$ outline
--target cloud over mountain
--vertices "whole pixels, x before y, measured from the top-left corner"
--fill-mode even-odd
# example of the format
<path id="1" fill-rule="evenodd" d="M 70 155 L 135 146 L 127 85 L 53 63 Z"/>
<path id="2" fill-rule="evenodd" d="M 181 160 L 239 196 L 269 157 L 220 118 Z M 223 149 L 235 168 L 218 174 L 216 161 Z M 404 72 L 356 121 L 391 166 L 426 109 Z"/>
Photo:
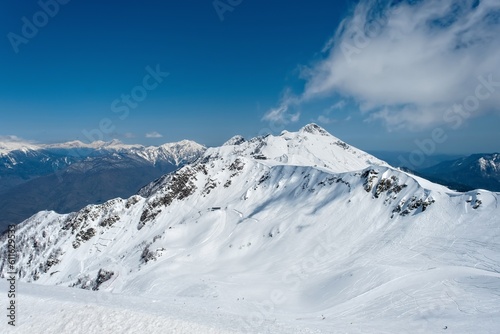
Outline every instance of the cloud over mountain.
<path id="1" fill-rule="evenodd" d="M 500 3 L 494 0 L 475 1 L 471 0 L 415 1 L 405 1 L 394 4 L 386 1 L 364 0 L 357 5 L 352 14 L 341 22 L 335 34 L 323 49 L 324 57 L 302 71 L 302 77 L 306 80 L 304 90 L 296 96 L 285 96 L 279 107 L 268 112 L 267 118 L 280 111 L 280 115 L 293 114 L 296 105 L 340 96 L 352 99 L 368 121 L 380 120 L 390 129 L 404 129 L 419 130 L 448 122 L 461 106 L 465 114 L 464 119 L 478 115 L 499 111 L 500 93 L 500 68 L 498 64 L 500 53 Z"/>
<path id="2" fill-rule="evenodd" d="M 163 136 L 163 135 L 155 131 L 151 132 L 145 134 L 146 138 L 162 138 Z"/>

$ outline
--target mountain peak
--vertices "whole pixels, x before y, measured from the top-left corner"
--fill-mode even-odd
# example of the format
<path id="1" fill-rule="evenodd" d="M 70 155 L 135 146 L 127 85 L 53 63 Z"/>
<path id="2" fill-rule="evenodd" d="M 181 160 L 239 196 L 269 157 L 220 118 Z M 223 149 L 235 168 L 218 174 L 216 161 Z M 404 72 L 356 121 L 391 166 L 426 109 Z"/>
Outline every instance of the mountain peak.
<path id="1" fill-rule="evenodd" d="M 257 161 L 261 164 L 270 166 L 281 165 L 308 166 L 315 166 L 327 169 L 334 172 L 343 172 L 363 169 L 371 165 L 388 166 L 386 163 L 354 147 L 350 146 L 333 136 L 316 124 L 309 124 L 297 132 L 284 131 L 278 136 L 270 135 L 257 137 L 247 140 L 240 136 L 235 136 L 220 147 L 209 148 L 205 154 L 204 159 L 214 161 L 224 160 L 233 161 L 237 158 L 245 158 Z"/>
<path id="2" fill-rule="evenodd" d="M 235 135 L 237 136 L 234 136 L 223 144 L 222 146 L 240 145 L 241 144 L 245 142 L 245 141 L 244 137 L 240 135 Z"/>
<path id="3" fill-rule="evenodd" d="M 177 142 L 167 143 L 158 146 L 167 149 L 191 148 L 196 149 L 200 149 L 204 148 L 204 146 L 194 141 L 185 139 Z"/>
<path id="4" fill-rule="evenodd" d="M 304 133 L 304 132 L 313 134 L 326 136 L 330 136 L 331 134 L 323 128 L 318 125 L 314 123 L 311 123 L 303 127 L 299 130 L 300 133 Z"/>
<path id="5" fill-rule="evenodd" d="M 112 146 L 119 145 L 123 145 L 123 142 L 117 139 L 112 139 L 111 141 L 107 142 L 106 141 L 106 146 Z"/>

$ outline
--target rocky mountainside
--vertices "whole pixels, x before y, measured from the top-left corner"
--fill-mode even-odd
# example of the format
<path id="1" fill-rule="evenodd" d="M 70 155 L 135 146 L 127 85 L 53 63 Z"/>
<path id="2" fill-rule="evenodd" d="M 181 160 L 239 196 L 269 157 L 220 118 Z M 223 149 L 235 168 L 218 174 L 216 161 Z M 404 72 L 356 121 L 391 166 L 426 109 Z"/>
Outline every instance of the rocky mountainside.
<path id="1" fill-rule="evenodd" d="M 332 328 L 369 332 L 375 328 L 397 329 L 410 328 L 412 332 L 441 332 L 445 327 L 457 332 L 487 331 L 497 327 L 500 310 L 500 250 L 498 194 L 482 190 L 459 193 L 398 170 L 334 137 L 314 123 L 297 131 L 245 140 L 238 135 L 219 148 L 209 148 L 198 160 L 162 177 L 127 199 L 114 199 L 98 205 L 90 205 L 78 212 L 63 215 L 48 211 L 41 212 L 19 225 L 16 235 L 17 257 L 14 266 L 20 281 L 48 285 L 55 285 L 148 298 L 159 307 L 178 303 L 190 309 L 213 313 L 213 318 L 231 314 L 237 319 L 231 326 L 237 332 L 255 333 L 283 323 L 330 332 Z M 1 257 L 0 274 L 3 278 L 9 268 L 6 255 Z M 7 253 L 6 236 L 0 242 L 2 255 Z"/>

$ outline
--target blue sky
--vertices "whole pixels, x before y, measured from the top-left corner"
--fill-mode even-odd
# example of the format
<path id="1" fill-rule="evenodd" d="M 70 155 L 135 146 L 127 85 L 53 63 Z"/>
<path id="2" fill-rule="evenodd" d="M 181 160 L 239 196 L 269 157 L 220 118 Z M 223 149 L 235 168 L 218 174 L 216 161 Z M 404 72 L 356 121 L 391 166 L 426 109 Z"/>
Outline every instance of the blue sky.
<path id="1" fill-rule="evenodd" d="M 415 140 L 424 141 L 432 137 L 432 131 L 439 127 L 445 132 L 446 140 L 435 145 L 436 152 L 464 153 L 500 151 L 499 117 L 500 88 L 496 88 L 468 117 L 445 112 L 456 103 L 463 103 L 480 83 L 478 77 L 500 81 L 498 43 L 499 21 L 494 1 L 443 1 L 440 7 L 428 1 L 398 2 L 397 6 L 378 1 L 341 1 L 312 0 L 306 1 L 220 0 L 216 9 L 212 0 L 157 1 L 147 0 L 141 2 L 60 0 L 53 16 L 43 14 L 40 3 L 5 0 L 0 15 L 0 30 L 2 34 L 0 55 L 0 135 L 12 135 L 39 142 L 57 142 L 78 139 L 88 142 L 90 138 L 109 140 L 116 138 L 128 143 L 157 144 L 188 138 L 210 146 L 220 144 L 237 133 L 249 137 L 270 131 L 279 133 L 283 129 L 295 130 L 310 122 L 316 122 L 338 137 L 365 150 L 418 150 Z M 36 35 L 25 26 L 24 16 L 30 24 L 38 23 Z M 158 70 L 165 74 L 160 83 L 150 73 Z M 54 0 L 42 0 L 50 11 L 55 11 Z M 365 30 L 371 21 L 377 23 L 372 34 Z M 425 25 L 413 17 L 425 17 Z M 129 105 L 122 99 L 133 96 Z M 475 22 L 473 13 L 482 18 Z M 449 121 L 442 121 L 447 113 Z"/>

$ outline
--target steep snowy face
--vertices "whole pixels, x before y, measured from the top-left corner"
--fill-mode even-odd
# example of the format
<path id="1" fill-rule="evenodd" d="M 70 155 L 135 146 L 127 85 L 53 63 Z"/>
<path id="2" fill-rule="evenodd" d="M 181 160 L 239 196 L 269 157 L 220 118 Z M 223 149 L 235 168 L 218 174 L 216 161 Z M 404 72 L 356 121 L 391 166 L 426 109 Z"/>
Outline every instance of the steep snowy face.
<path id="1" fill-rule="evenodd" d="M 465 296 L 474 291 L 487 296 L 488 289 L 499 289 L 500 254 L 498 230 L 499 194 L 482 191 L 457 193 L 396 170 L 363 152 L 349 146 L 315 125 L 309 125 L 297 132 L 245 140 L 238 138 L 219 148 L 211 148 L 197 161 L 163 177 L 128 199 L 116 199 L 101 205 L 94 205 L 69 215 L 41 212 L 20 225 L 16 235 L 18 277 L 23 281 L 143 295 L 167 296 L 172 299 L 195 300 L 210 306 L 215 301 L 227 310 L 237 310 L 243 314 L 255 312 L 255 305 L 266 301 L 277 291 L 287 297 L 272 302 L 273 312 L 320 321 L 348 316 L 375 319 L 391 305 L 399 314 L 412 315 L 409 320 L 424 326 L 433 323 L 443 310 L 459 316 L 454 298 L 442 298 L 443 288 L 450 297 Z M 458 301 L 475 319 L 500 312 L 498 295 Z M 8 269 L 5 255 L 0 260 L 0 274 L 5 276 Z M 5 236 L 0 244 L 2 254 L 7 251 Z M 421 306 L 427 306 L 431 315 L 422 315 Z M 258 327 L 247 332 L 260 332 Z"/>
<path id="2" fill-rule="evenodd" d="M 363 169 L 371 165 L 388 166 L 386 163 L 363 151 L 350 146 L 332 135 L 316 124 L 309 124 L 297 132 L 289 132 L 285 131 L 279 136 L 272 136 L 256 137 L 246 142 L 241 136 L 233 137 L 221 147 L 208 149 L 204 158 L 219 159 L 229 159 L 233 156 L 247 156 L 269 166 L 280 165 L 312 166 L 326 169 L 333 172 L 343 172 Z"/>

